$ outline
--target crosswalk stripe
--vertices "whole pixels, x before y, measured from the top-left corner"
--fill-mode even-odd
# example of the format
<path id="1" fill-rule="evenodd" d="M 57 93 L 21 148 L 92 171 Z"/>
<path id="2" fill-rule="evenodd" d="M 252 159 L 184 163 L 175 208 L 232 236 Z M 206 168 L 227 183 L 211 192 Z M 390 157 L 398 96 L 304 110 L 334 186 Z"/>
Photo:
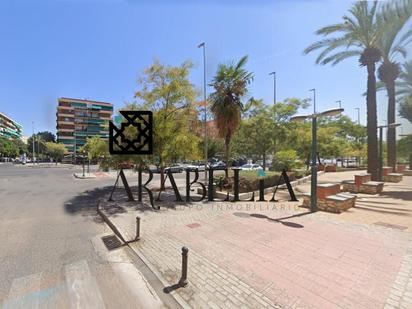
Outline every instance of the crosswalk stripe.
<path id="1" fill-rule="evenodd" d="M 39 308 L 39 298 L 42 296 L 39 292 L 41 281 L 41 272 L 36 274 L 32 274 L 27 276 L 14 279 L 11 286 L 7 300 L 3 304 L 2 308 L 7 309 L 16 309 L 20 308 L 24 309 Z"/>
<path id="2" fill-rule="evenodd" d="M 86 260 L 82 260 L 75 263 L 70 264 L 65 267 L 66 281 L 68 292 L 69 299 L 71 303 L 71 308 L 86 308 L 105 308 L 104 302 L 97 283 L 91 274 Z"/>

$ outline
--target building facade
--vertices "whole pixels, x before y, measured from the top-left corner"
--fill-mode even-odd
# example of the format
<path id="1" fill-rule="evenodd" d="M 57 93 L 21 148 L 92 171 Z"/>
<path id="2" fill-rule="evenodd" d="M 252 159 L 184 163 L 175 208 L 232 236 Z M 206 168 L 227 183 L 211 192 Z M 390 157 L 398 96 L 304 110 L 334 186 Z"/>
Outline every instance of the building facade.
<path id="1" fill-rule="evenodd" d="M 9 139 L 9 140 L 18 138 L 19 140 L 22 136 L 22 133 L 23 127 L 15 121 L 10 118 L 4 114 L 0 112 L 0 138 L 4 138 Z"/>
<path id="2" fill-rule="evenodd" d="M 69 98 L 59 98 L 56 116 L 57 116 L 57 141 L 63 143 L 70 154 L 78 153 L 79 149 L 85 144 L 88 137 L 98 136 L 104 139 L 108 139 L 109 135 L 109 122 L 113 114 L 113 105 L 109 103 Z"/>

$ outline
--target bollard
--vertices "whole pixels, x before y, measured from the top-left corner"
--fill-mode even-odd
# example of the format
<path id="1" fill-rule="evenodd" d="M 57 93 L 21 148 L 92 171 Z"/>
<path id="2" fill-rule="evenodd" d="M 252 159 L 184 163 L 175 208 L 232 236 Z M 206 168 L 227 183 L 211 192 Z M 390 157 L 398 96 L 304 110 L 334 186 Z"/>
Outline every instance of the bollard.
<path id="1" fill-rule="evenodd" d="M 140 217 L 136 216 L 136 234 L 135 241 L 138 241 L 140 238 Z"/>
<path id="2" fill-rule="evenodd" d="M 262 202 L 266 201 L 264 197 L 264 179 L 259 179 L 259 200 L 257 201 Z"/>
<path id="3" fill-rule="evenodd" d="M 184 287 L 188 285 L 187 275 L 188 259 L 188 251 L 189 251 L 187 247 L 182 247 L 182 274 L 178 284 L 179 286 Z"/>

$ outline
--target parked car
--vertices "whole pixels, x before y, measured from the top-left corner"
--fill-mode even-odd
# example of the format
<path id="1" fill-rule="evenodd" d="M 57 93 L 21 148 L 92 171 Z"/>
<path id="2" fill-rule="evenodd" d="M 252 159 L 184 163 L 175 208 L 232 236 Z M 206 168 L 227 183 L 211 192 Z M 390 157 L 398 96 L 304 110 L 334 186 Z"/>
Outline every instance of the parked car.
<path id="1" fill-rule="evenodd" d="M 186 167 L 185 165 L 179 164 L 174 164 L 165 168 L 165 172 L 168 172 L 169 170 L 173 173 L 179 173 L 183 172 L 183 171 Z"/>
<path id="2" fill-rule="evenodd" d="M 264 169 L 258 164 L 246 164 L 239 167 L 243 170 L 249 171 L 254 170 Z"/>
<path id="3" fill-rule="evenodd" d="M 216 163 L 211 165 L 211 168 L 215 170 L 225 170 L 227 167 L 226 163 L 222 162 L 224 161 L 220 161 Z"/>

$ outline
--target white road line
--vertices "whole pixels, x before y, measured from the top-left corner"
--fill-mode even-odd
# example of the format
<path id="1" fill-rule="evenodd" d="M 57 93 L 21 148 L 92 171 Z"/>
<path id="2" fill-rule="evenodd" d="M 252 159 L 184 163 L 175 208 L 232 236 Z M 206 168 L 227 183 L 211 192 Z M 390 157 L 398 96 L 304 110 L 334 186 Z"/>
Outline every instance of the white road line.
<path id="1" fill-rule="evenodd" d="M 39 292 L 41 281 L 41 273 L 36 273 L 38 274 L 34 274 L 14 279 L 11 286 L 7 300 L 3 304 L 2 308 L 7 309 L 15 309 L 19 308 L 30 309 L 39 308 L 39 298 L 41 297 L 41 293 Z"/>
<path id="2" fill-rule="evenodd" d="M 65 268 L 66 274 L 66 281 L 68 292 L 69 299 L 71 303 L 71 308 L 81 309 L 94 308 L 105 308 L 104 302 L 102 297 L 97 283 L 95 279 L 91 274 L 86 260 L 82 260 L 75 263 L 67 265 Z"/>

